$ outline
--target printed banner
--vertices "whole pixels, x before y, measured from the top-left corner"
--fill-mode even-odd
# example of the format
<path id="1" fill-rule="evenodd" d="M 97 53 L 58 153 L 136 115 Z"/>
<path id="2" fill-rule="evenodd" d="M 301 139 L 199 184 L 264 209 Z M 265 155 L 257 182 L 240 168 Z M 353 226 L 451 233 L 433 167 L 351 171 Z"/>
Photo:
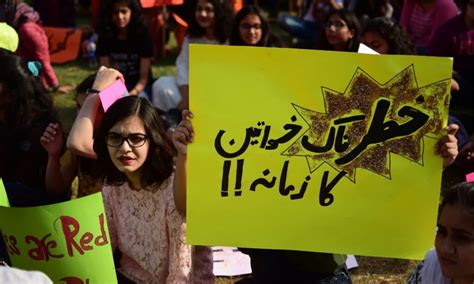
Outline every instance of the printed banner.
<path id="1" fill-rule="evenodd" d="M 49 47 L 50 58 L 51 62 L 56 64 L 60 64 L 76 60 L 80 50 L 81 41 L 81 37 L 82 31 L 79 29 L 73 29 L 50 27 L 43 27 L 48 39 Z"/>
<path id="2" fill-rule="evenodd" d="M 444 134 L 447 121 L 452 60 L 448 58 L 376 55 L 289 49 L 191 45 L 190 51 L 191 109 L 194 115 L 195 142 L 189 146 L 187 219 L 188 241 L 192 244 L 295 250 L 416 259 L 421 259 L 433 244 L 443 161 L 435 153 L 435 145 Z"/>
<path id="3" fill-rule="evenodd" d="M 12 265 L 17 268 L 40 271 L 46 273 L 54 283 L 82 284 L 105 283 L 117 283 L 108 230 L 101 193 L 70 201 L 52 205 L 24 208 L 18 208 L 0 207 L 0 228 Z"/>

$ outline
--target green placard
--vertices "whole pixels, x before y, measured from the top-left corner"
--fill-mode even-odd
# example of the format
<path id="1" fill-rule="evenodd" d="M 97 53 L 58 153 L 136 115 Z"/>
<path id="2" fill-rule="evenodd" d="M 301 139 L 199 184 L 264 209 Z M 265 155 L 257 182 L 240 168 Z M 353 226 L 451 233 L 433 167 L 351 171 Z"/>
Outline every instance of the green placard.
<path id="1" fill-rule="evenodd" d="M 70 201 L 52 205 L 24 208 L 13 208 L 0 206 L 0 226 L 9 256 L 13 266 L 21 269 L 43 271 L 56 283 L 117 283 L 105 212 L 101 192 L 93 195 Z M 0 188 L 0 204 L 5 204 L 3 198 L 5 191 Z"/>

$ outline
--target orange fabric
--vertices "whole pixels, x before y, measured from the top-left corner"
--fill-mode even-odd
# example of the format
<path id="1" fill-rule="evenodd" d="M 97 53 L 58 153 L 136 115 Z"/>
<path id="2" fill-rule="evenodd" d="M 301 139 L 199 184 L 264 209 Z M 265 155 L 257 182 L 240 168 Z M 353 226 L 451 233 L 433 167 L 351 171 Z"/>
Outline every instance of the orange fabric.
<path id="1" fill-rule="evenodd" d="M 81 37 L 82 31 L 78 29 L 56 28 L 50 27 L 43 27 L 48 39 L 49 45 L 50 61 L 53 63 L 64 63 L 75 60 L 79 54 Z"/>
<path id="2" fill-rule="evenodd" d="M 231 7 L 233 7 L 234 12 L 237 13 L 243 6 L 243 0 L 229 0 L 229 5 L 230 3 Z"/>
<path id="3" fill-rule="evenodd" d="M 141 4 L 143 8 L 148 8 L 166 5 L 182 5 L 184 0 L 140 0 Z"/>

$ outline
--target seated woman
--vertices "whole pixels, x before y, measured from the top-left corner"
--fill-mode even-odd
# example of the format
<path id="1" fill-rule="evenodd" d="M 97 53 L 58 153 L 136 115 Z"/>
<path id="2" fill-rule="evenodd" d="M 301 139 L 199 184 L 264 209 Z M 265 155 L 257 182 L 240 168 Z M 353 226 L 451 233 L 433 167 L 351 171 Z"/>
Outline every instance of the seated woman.
<path id="1" fill-rule="evenodd" d="M 396 23 L 392 19 L 384 17 L 377 17 L 369 20 L 362 36 L 362 42 L 380 54 L 416 55 L 416 50 L 408 34 Z"/>
<path id="2" fill-rule="evenodd" d="M 152 73 L 151 70 L 151 59 L 153 55 L 153 46 L 151 37 L 148 31 L 140 4 L 137 0 L 114 0 L 112 1 L 103 1 L 101 6 L 103 16 L 100 28 L 96 52 L 101 65 L 112 67 L 120 71 L 124 75 L 125 83 L 130 95 L 138 95 L 146 97 L 150 96 L 151 92 Z"/>
<path id="3" fill-rule="evenodd" d="M 173 175 L 174 171 L 173 156 L 175 151 L 156 109 L 147 99 L 135 96 L 126 96 L 114 102 L 106 112 L 92 141 L 93 128 L 100 105 L 99 95 L 95 93 L 87 97 L 72 128 L 68 143 L 69 148 L 76 148 L 81 145 L 88 145 L 90 156 L 96 155 L 99 172 L 94 173 L 104 182 L 102 190 L 112 246 L 114 252 L 119 283 L 130 281 L 141 283 L 213 283 L 212 264 L 212 251 L 207 247 L 193 247 L 185 243 L 186 226 L 184 217 L 177 211 L 173 196 Z M 92 88 L 102 91 L 118 79 L 123 80 L 122 75 L 117 70 L 100 67 Z"/>
<path id="4" fill-rule="evenodd" d="M 435 249 L 428 252 L 423 262 L 418 265 L 415 270 L 410 276 L 407 282 L 411 284 L 422 284 L 427 283 L 431 284 L 454 283 L 474 283 L 474 183 L 465 182 L 456 185 L 444 192 L 439 214 L 435 244 Z"/>
<path id="5" fill-rule="evenodd" d="M 317 49 L 324 50 L 342 51 L 351 52 L 357 52 L 359 46 L 361 33 L 362 31 L 358 20 L 354 13 L 344 9 L 339 10 L 335 10 L 330 13 L 329 14 L 325 23 L 325 31 L 321 35 L 317 43 Z"/>
<path id="6" fill-rule="evenodd" d="M 231 33 L 229 41 L 229 45 L 250 46 L 263 46 L 265 47 L 278 46 L 282 45 L 280 41 L 276 36 L 272 34 L 270 26 L 267 19 L 265 18 L 261 9 L 256 6 L 244 6 L 235 16 L 232 25 Z"/>

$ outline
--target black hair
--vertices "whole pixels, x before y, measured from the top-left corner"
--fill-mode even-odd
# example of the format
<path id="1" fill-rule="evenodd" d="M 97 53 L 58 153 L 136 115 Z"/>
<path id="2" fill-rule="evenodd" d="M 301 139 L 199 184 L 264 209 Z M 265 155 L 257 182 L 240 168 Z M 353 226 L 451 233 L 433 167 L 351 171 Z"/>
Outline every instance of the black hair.
<path id="1" fill-rule="evenodd" d="M 268 46 L 271 32 L 270 30 L 270 26 L 266 18 L 264 17 L 263 12 L 259 7 L 255 6 L 245 6 L 235 15 L 233 20 L 229 42 L 230 45 L 244 46 L 245 44 L 240 35 L 240 23 L 249 15 L 253 14 L 258 16 L 261 22 L 262 36 L 260 40 L 255 46 Z"/>
<path id="2" fill-rule="evenodd" d="M 349 30 L 353 32 L 353 37 L 347 42 L 346 47 L 344 51 L 357 52 L 360 42 L 360 38 L 362 30 L 358 19 L 354 13 L 348 10 L 344 9 L 340 9 L 338 10 L 334 10 L 329 13 L 326 18 L 325 23 L 327 23 L 332 15 L 337 15 L 341 17 L 341 18 L 346 24 Z M 335 50 L 329 43 L 326 36 L 326 32 L 322 31 L 319 39 L 317 45 L 317 49 L 326 50 Z"/>
<path id="3" fill-rule="evenodd" d="M 0 55 L 0 65 L 2 69 L 0 73 L 0 100 L 2 104 L 0 107 L 4 115 L 4 121 L 0 122 L 11 129 L 25 129 L 31 127 L 32 123 L 40 117 L 45 118 L 51 121 L 57 121 L 57 112 L 53 104 L 53 100 L 51 96 L 44 87 L 39 75 L 34 76 L 28 67 L 29 60 L 13 55 Z"/>
<path id="4" fill-rule="evenodd" d="M 0 11 L 1 9 L 0 13 L 0 22 L 5 22 L 11 26 L 14 19 L 16 11 L 17 0 L 0 0 Z"/>
<path id="5" fill-rule="evenodd" d="M 96 73 L 95 73 L 86 77 L 76 88 L 76 97 L 78 94 L 85 93 L 86 93 L 88 89 L 92 88 L 94 81 L 95 81 Z"/>
<path id="6" fill-rule="evenodd" d="M 116 37 L 119 31 L 113 21 L 113 15 L 114 11 L 113 8 L 114 4 L 119 3 L 124 3 L 130 8 L 131 12 L 130 21 L 127 27 L 127 37 L 132 38 L 140 38 L 144 35 L 148 33 L 146 22 L 140 2 L 137 0 L 101 0 L 100 16 L 101 16 L 99 27 L 99 35 L 108 39 L 111 39 Z"/>
<path id="7" fill-rule="evenodd" d="M 142 167 L 141 182 L 143 189 L 148 190 L 156 189 L 155 185 L 161 185 L 170 177 L 173 171 L 173 157 L 175 153 L 174 147 L 167 134 L 162 120 L 159 115 L 157 110 L 149 100 L 136 96 L 128 96 L 118 100 L 110 106 L 104 115 L 102 123 L 100 127 L 95 135 L 93 148 L 98 157 L 97 161 L 98 165 L 101 170 L 100 174 L 105 183 L 111 185 L 121 185 L 127 181 L 125 174 L 121 172 L 116 168 L 111 159 L 108 150 L 105 138 L 111 128 L 117 123 L 132 116 L 137 116 L 143 121 L 149 145 L 149 149 L 146 160 Z"/>
<path id="8" fill-rule="evenodd" d="M 227 0 L 205 0 L 212 4 L 214 9 L 214 35 L 220 43 L 225 43 L 229 37 L 232 20 L 233 11 L 229 5 Z M 188 26 L 188 35 L 191 37 L 201 37 L 205 35 L 205 30 L 198 23 L 194 14 Z M 195 1 L 193 11 L 196 11 L 197 1 Z"/>
<path id="9" fill-rule="evenodd" d="M 443 192 L 443 196 L 442 201 L 440 207 L 440 216 L 442 211 L 446 205 L 453 205 L 460 204 L 468 213 L 470 215 L 474 217 L 474 182 L 463 182 L 458 184 L 457 184 Z"/>
<path id="10" fill-rule="evenodd" d="M 368 21 L 364 34 L 367 32 L 373 32 L 377 33 L 386 40 L 389 46 L 389 54 L 412 55 L 417 54 L 416 49 L 409 35 L 405 31 L 405 30 L 392 20 L 386 17 L 378 17 Z"/>

